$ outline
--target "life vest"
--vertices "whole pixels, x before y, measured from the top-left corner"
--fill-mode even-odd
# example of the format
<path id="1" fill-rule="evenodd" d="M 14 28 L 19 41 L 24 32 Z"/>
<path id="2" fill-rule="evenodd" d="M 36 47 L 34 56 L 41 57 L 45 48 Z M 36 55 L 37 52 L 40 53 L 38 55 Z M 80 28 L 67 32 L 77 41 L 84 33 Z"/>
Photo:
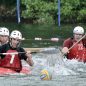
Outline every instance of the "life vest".
<path id="1" fill-rule="evenodd" d="M 20 72 L 20 71 L 22 68 L 21 61 L 18 55 L 19 54 L 12 54 L 14 55 L 10 54 L 8 54 L 2 59 L 1 59 L 0 63 L 0 67 L 10 68 L 11 69 L 17 71 L 15 72 Z M 15 50 L 9 50 L 5 53 L 14 53 L 18 51 Z"/>
<path id="2" fill-rule="evenodd" d="M 78 59 L 78 61 L 86 62 L 86 50 L 84 46 L 83 45 L 82 41 L 81 41 L 75 45 L 69 52 L 67 55 L 67 58 L 70 59 Z M 75 43 L 77 42 L 73 42 L 73 44 Z"/>

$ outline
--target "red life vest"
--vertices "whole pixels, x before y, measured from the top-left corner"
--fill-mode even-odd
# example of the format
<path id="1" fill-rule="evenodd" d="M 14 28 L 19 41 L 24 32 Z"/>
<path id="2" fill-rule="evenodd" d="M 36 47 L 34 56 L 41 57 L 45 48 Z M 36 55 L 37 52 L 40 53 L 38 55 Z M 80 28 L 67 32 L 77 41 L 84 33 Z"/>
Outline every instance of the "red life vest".
<path id="1" fill-rule="evenodd" d="M 0 62 L 0 67 L 2 67 L 9 68 L 18 72 L 20 72 L 20 71 L 22 68 L 21 61 L 18 55 L 19 54 L 12 54 L 14 55 L 10 54 L 7 54 Z M 5 53 L 14 53 L 18 51 L 15 50 L 9 50 Z"/>
<path id="2" fill-rule="evenodd" d="M 85 47 L 84 47 L 82 42 L 77 43 L 69 52 L 68 55 L 68 59 L 78 59 L 79 61 L 86 62 L 86 51 Z M 73 42 L 73 44 L 75 43 L 77 42 Z"/>

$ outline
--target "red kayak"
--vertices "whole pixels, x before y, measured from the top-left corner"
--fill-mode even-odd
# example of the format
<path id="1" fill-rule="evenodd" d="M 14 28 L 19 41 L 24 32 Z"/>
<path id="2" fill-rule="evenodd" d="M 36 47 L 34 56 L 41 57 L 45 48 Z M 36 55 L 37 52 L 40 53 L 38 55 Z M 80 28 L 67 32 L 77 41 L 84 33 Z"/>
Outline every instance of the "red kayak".
<path id="1" fill-rule="evenodd" d="M 18 73 L 10 69 L 6 68 L 4 68 L 0 67 L 0 75 L 6 75 L 15 74 Z M 31 72 L 30 68 L 26 67 L 23 67 L 20 73 L 25 74 L 31 74 Z"/>

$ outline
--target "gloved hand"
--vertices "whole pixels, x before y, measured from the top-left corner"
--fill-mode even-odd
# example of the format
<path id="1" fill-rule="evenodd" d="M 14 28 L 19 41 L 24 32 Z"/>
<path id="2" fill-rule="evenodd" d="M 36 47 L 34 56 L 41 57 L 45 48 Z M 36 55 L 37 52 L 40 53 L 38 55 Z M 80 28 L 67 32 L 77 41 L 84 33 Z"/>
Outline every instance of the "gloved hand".
<path id="1" fill-rule="evenodd" d="M 62 53 L 65 54 L 69 53 L 69 51 L 67 47 L 65 47 L 62 49 Z"/>

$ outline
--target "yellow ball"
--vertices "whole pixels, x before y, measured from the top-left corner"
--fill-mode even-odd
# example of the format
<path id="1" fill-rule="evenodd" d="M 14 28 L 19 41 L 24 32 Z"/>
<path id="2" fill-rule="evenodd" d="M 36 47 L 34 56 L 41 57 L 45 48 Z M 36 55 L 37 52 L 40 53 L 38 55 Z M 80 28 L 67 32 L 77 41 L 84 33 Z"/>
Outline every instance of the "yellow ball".
<path id="1" fill-rule="evenodd" d="M 40 74 L 40 79 L 43 80 L 51 80 L 52 79 L 52 75 L 47 69 L 43 69 Z"/>

